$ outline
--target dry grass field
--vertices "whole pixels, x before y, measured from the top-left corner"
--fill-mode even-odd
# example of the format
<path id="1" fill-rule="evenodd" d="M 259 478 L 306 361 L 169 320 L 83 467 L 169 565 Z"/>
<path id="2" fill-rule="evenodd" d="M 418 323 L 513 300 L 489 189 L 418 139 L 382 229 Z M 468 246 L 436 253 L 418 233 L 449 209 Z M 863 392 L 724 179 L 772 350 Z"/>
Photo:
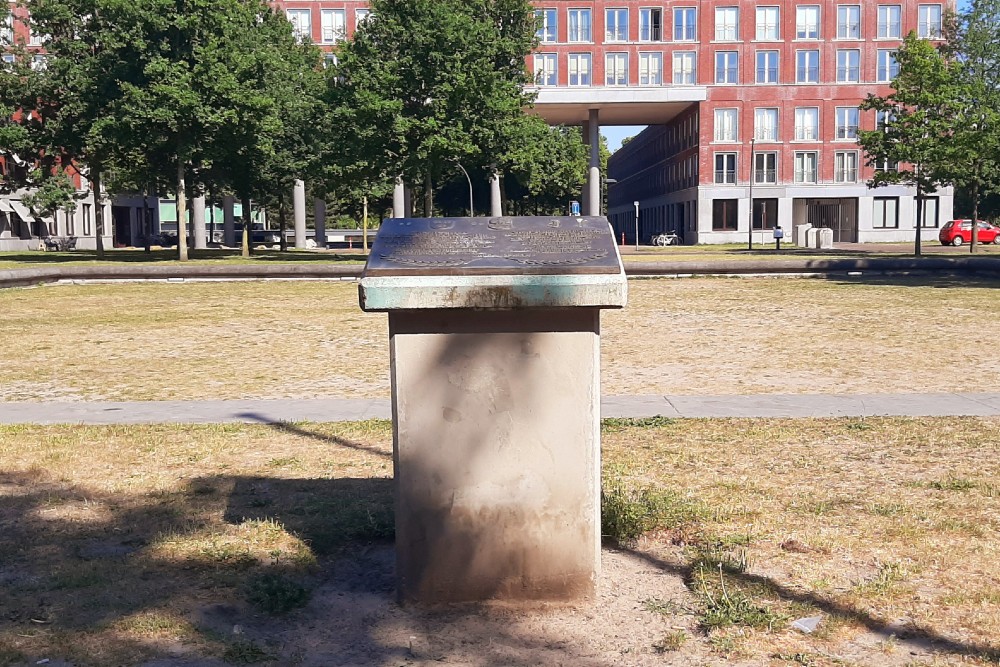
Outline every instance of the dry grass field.
<path id="1" fill-rule="evenodd" d="M 899 665 L 995 664 L 1000 656 L 1000 419 L 955 419 L 606 421 L 604 427 L 605 488 L 640 494 L 648 486 L 665 516 L 658 530 L 621 548 L 605 548 L 600 597 L 588 603 L 517 608 L 497 604 L 419 609 L 392 603 L 391 437 L 388 422 L 216 426 L 0 427 L 0 665 L 121 665 L 437 665 Z M 792 629 L 791 622 L 804 617 L 821 618 L 811 635 Z"/>
<path id="2" fill-rule="evenodd" d="M 923 278 L 840 280 L 703 278 L 630 281 L 630 304 L 623 311 L 606 311 L 602 319 L 603 394 L 845 393 L 987 391 L 1000 387 L 1000 355 L 991 339 L 1000 328 L 1000 301 L 996 282 L 938 280 Z M 388 348 L 386 316 L 360 312 L 354 282 L 218 282 L 214 283 L 67 285 L 0 290 L 0 339 L 6 342 L 0 361 L 0 400 L 145 400 L 229 398 L 388 397 Z"/>

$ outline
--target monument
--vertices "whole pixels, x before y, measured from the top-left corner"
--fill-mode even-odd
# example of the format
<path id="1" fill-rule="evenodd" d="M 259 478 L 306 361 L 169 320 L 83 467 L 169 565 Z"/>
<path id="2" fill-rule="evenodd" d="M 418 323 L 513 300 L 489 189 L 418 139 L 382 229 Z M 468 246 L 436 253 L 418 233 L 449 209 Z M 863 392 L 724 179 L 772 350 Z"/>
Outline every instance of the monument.
<path id="1" fill-rule="evenodd" d="M 389 323 L 395 475 L 397 592 L 401 600 L 433 603 L 490 599 L 574 599 L 594 594 L 600 567 L 600 309 L 624 307 L 627 293 L 625 274 L 608 220 L 596 216 L 385 219 L 375 240 L 358 289 L 363 310 L 388 312 Z"/>

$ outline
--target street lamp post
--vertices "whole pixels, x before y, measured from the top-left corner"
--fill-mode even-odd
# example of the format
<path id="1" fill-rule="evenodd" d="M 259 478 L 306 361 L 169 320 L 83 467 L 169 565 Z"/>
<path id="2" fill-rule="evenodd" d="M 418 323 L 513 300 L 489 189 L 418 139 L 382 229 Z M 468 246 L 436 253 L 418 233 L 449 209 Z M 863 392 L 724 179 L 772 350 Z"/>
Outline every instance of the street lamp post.
<path id="1" fill-rule="evenodd" d="M 457 161 L 455 161 L 456 166 L 461 170 L 466 177 L 468 182 L 469 188 L 469 216 L 474 218 L 473 190 L 471 179 L 468 173 L 461 164 Z"/>
<path id="2" fill-rule="evenodd" d="M 753 228 L 753 219 L 754 215 L 753 208 L 753 189 L 755 162 L 755 138 L 753 135 L 750 142 L 751 146 L 750 157 L 749 186 L 749 218 L 748 241 L 748 250 L 753 251 L 753 240 L 752 236 Z"/>
<path id="3" fill-rule="evenodd" d="M 638 253 L 639 249 L 639 201 L 635 201 L 633 202 L 635 209 L 635 248 Z"/>

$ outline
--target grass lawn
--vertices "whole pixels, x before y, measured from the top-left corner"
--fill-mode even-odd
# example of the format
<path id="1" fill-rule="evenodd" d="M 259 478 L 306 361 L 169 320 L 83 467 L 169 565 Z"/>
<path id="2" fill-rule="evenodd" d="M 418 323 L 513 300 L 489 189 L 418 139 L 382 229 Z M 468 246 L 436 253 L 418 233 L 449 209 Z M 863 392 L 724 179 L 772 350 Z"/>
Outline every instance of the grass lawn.
<path id="1" fill-rule="evenodd" d="M 156 657 L 219 658 L 231 664 L 425 664 L 724 665 L 898 665 L 985 664 L 1000 657 L 1000 456 L 1000 419 L 606 420 L 603 431 L 605 487 L 655 501 L 662 518 L 657 530 L 622 548 L 606 549 L 599 602 L 523 610 L 494 605 L 437 609 L 400 608 L 391 601 L 391 436 L 389 423 L 110 427 L 0 426 L 0 665 L 33 664 L 45 658 L 80 665 L 139 665 Z M 821 616 L 816 632 L 805 634 L 789 628 L 792 619 Z"/>
<path id="2" fill-rule="evenodd" d="M 157 265 L 168 264 L 182 264 L 177 259 L 177 249 L 157 249 L 148 254 L 142 250 L 128 249 L 109 249 L 102 260 L 97 260 L 96 251 L 80 250 L 65 252 L 0 252 L 0 270 L 8 269 L 62 266 L 103 265 L 148 263 Z M 239 250 L 199 250 L 189 249 L 190 260 L 199 263 L 289 263 L 308 262 L 363 263 L 366 257 L 360 250 L 320 251 L 298 251 L 291 249 L 286 252 L 271 250 L 255 250 L 253 256 L 246 258 L 242 257 Z"/>
<path id="3" fill-rule="evenodd" d="M 1000 384 L 1000 356 L 988 341 L 1000 327 L 999 283 L 971 279 L 959 281 L 912 278 L 822 280 L 699 278 L 630 281 L 629 305 L 622 311 L 604 311 L 602 318 L 602 389 L 604 394 L 846 393 L 994 391 Z M 0 291 L 0 339 L 6 342 L 0 361 L 0 400 L 149 400 L 231 398 L 388 397 L 389 388 L 387 317 L 360 312 L 354 282 L 217 282 L 213 283 L 62 285 Z"/>

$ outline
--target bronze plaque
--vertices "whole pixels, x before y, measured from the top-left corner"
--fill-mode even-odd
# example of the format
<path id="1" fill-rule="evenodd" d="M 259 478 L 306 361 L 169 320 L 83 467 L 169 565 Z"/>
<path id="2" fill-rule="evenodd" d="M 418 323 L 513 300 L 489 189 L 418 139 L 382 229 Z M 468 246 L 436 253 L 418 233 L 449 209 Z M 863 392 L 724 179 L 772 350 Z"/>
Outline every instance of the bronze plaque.
<path id="1" fill-rule="evenodd" d="M 364 272 L 366 276 L 394 275 L 559 274 L 618 274 L 620 267 L 612 231 L 608 219 L 601 217 L 467 217 L 463 218 L 393 218 L 384 220 L 374 241 Z"/>

